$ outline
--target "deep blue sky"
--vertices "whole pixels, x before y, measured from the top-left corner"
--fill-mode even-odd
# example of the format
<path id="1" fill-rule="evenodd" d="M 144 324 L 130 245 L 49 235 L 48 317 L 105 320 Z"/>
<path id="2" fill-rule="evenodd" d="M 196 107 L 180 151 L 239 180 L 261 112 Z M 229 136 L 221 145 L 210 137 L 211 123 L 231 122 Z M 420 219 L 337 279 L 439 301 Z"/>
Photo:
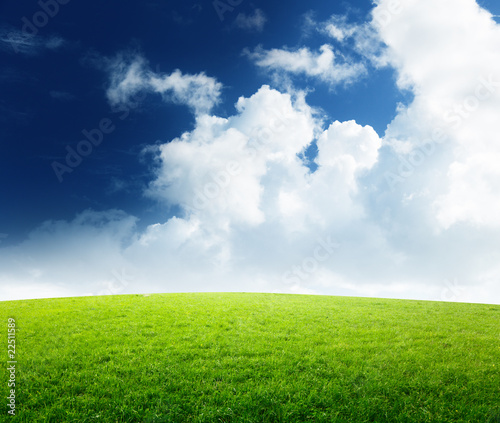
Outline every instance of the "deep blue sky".
<path id="1" fill-rule="evenodd" d="M 123 113 L 113 113 L 105 97 L 108 75 L 93 64 L 92 57 L 99 56 L 111 57 L 123 50 L 139 51 L 156 71 L 169 73 L 178 68 L 185 73 L 204 72 L 224 84 L 223 101 L 214 112 L 221 116 L 232 115 L 237 97 L 252 95 L 263 84 L 273 83 L 268 75 L 255 67 L 241 51 L 261 45 L 265 48 L 301 47 L 307 37 L 307 44 L 319 48 L 326 40 L 317 34 L 304 35 L 304 15 L 313 12 L 316 19 L 323 20 L 334 14 L 349 14 L 353 20 L 364 19 L 371 6 L 369 1 L 334 2 L 318 1 L 284 3 L 276 1 L 256 2 L 245 1 L 232 12 L 226 12 L 222 23 L 210 2 L 183 1 L 166 2 L 72 1 L 60 7 L 59 13 L 39 30 L 38 36 L 64 38 L 64 45 L 56 50 L 42 49 L 34 54 L 22 54 L 6 47 L 1 50 L 0 93 L 0 141 L 3 153 L 0 157 L 0 232 L 10 235 L 3 244 L 18 242 L 42 222 L 49 219 L 70 219 L 83 209 L 103 210 L 116 207 L 139 217 L 144 225 L 175 212 L 143 197 L 142 192 L 150 177 L 151 164 L 147 156 L 139 157 L 144 146 L 171 139 L 192 128 L 193 118 L 187 107 L 166 104 L 151 94 L 123 120 Z M 322 108 L 333 121 L 355 119 L 358 123 L 372 125 L 381 136 L 394 115 L 397 102 L 404 99 L 393 89 L 394 77 L 391 70 L 374 71 L 370 78 L 347 89 L 340 87 L 333 91 L 323 83 L 310 84 L 309 104 Z M 60 184 L 50 164 L 55 160 L 63 160 L 67 145 L 74 145 L 82 138 L 81 131 L 94 129 L 101 119 L 108 117 L 116 124 L 116 128 L 72 174 L 67 174 Z M 36 1 L 5 1 L 0 6 L 0 24 L 9 30 L 22 29 L 24 16 L 31 21 L 41 9 Z M 263 32 L 239 30 L 231 25 L 238 13 L 250 13 L 256 8 L 262 9 L 270 21 Z M 114 189 L 113 180 L 125 183 L 123 190 Z"/>

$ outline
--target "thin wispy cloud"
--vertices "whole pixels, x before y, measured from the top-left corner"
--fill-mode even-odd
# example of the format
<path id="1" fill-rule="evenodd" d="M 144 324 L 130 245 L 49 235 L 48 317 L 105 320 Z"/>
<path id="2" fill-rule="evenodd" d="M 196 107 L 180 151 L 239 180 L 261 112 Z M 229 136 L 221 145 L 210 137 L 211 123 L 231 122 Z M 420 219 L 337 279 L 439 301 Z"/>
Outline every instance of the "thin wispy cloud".
<path id="1" fill-rule="evenodd" d="M 350 52 L 355 61 L 363 63 L 365 66 L 384 67 L 387 65 L 386 52 L 385 45 L 380 37 L 376 27 L 376 20 L 361 22 L 351 22 L 348 15 L 333 15 L 325 21 L 316 20 L 314 14 L 310 13 L 305 15 L 303 31 L 305 35 L 309 37 L 313 34 L 319 34 L 331 43 L 341 48 Z"/>
<path id="2" fill-rule="evenodd" d="M 248 15 L 244 13 L 239 13 L 233 23 L 233 27 L 235 27 L 243 30 L 252 31 L 262 32 L 267 21 L 267 17 L 261 9 L 255 9 L 253 13 Z"/>
<path id="3" fill-rule="evenodd" d="M 51 90 L 49 93 L 50 97 L 56 100 L 62 101 L 65 102 L 71 101 L 75 99 L 75 96 L 72 94 L 64 91 Z"/>
<path id="4" fill-rule="evenodd" d="M 32 35 L 16 29 L 4 26 L 0 28 L 0 47 L 4 52 L 17 53 L 30 56 L 35 56 L 41 54 L 45 51 L 54 51 L 59 49 L 65 45 L 65 41 L 62 37 L 56 36 L 51 36 L 47 37 L 40 35 Z"/>

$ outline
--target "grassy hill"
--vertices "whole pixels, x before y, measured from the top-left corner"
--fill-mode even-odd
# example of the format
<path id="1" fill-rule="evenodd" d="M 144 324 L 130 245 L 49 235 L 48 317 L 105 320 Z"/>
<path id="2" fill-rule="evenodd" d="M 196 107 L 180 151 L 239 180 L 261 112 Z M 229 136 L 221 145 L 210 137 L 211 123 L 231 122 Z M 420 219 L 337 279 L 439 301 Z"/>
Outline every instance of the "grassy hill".
<path id="1" fill-rule="evenodd" d="M 0 385 L 2 399 L 0 422 L 207 422 L 356 422 L 500 422 L 500 306 L 353 298 L 262 294 L 169 294 L 145 296 L 140 295 L 0 302 L 4 349 Z M 7 415 L 7 318 L 16 320 L 16 417 Z"/>

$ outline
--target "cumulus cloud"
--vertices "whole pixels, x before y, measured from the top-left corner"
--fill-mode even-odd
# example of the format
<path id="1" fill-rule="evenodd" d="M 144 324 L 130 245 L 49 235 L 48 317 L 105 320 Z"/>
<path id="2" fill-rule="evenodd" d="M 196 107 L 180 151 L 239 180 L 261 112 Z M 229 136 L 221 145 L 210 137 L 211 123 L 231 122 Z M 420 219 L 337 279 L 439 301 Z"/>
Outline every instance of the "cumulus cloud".
<path id="1" fill-rule="evenodd" d="M 262 32 L 267 19 L 264 13 L 261 9 L 255 9 L 254 13 L 249 15 L 243 13 L 239 13 L 233 23 L 234 27 L 245 30 L 252 31 Z"/>
<path id="2" fill-rule="evenodd" d="M 361 63 L 355 63 L 336 54 L 331 45 L 325 44 L 319 48 L 319 52 L 311 51 L 307 46 L 296 50 L 286 49 L 276 49 L 266 50 L 259 47 L 252 52 L 246 49 L 245 53 L 256 65 L 270 71 L 284 72 L 285 74 L 300 75 L 305 75 L 309 77 L 316 78 L 332 86 L 350 83 L 356 80 L 365 74 L 366 70 L 365 66 Z"/>
<path id="3" fill-rule="evenodd" d="M 500 107 L 500 30 L 489 12 L 480 8 L 473 0 L 443 1 L 438 4 L 426 0 L 405 3 L 396 14 L 388 15 L 384 21 L 375 21 L 381 38 L 387 46 L 386 56 L 389 64 L 397 70 L 399 87 L 413 91 L 415 98 L 410 104 L 402 107 L 387 129 L 385 140 L 394 150 L 407 158 L 416 153 L 425 156 L 424 165 L 418 167 L 420 184 L 426 184 L 433 178 L 434 182 L 428 193 L 429 200 L 434 202 L 434 208 L 438 223 L 443 229 L 461 223 L 500 228 L 498 193 L 500 182 L 497 163 L 500 159 L 500 150 L 497 140 L 496 116 Z M 382 0 L 374 12 L 388 8 L 388 3 Z"/>
<path id="4" fill-rule="evenodd" d="M 196 115 L 208 113 L 218 103 L 222 88 L 222 84 L 215 79 L 203 73 L 193 74 L 183 74 L 180 70 L 176 70 L 170 74 L 159 74 L 151 70 L 143 57 L 136 54 L 126 54 L 122 53 L 111 59 L 106 59 L 104 68 L 108 71 L 110 80 L 107 96 L 112 105 L 127 104 L 134 96 L 143 91 L 161 94 L 166 101 L 177 104 L 186 105 L 192 109 Z"/>
<path id="5" fill-rule="evenodd" d="M 334 235 L 347 221 L 363 216 L 363 207 L 354 200 L 359 190 L 359 178 L 376 163 L 380 139 L 370 127 L 361 127 L 353 121 L 344 123 L 334 122 L 326 131 L 301 92 L 285 94 L 264 86 L 250 98 L 240 98 L 236 105 L 236 114 L 227 118 L 205 115 L 197 116 L 195 129 L 157 148 L 157 158 L 160 166 L 146 193 L 170 205 L 177 204 L 183 212 L 165 222 L 152 225 L 142 232 L 134 231 L 135 218 L 115 212 L 97 213 L 87 212 L 70 222 L 48 222 L 18 249 L 4 249 L 5 264 L 20 252 L 30 255 L 30 265 L 25 267 L 27 273 L 16 275 L 22 285 L 60 283 L 58 293 L 72 290 L 64 281 L 71 280 L 77 291 L 90 290 L 82 279 L 86 277 L 95 282 L 93 290 L 106 288 L 112 270 L 128 267 L 135 276 L 134 289 L 171 290 L 181 281 L 185 290 L 274 290 L 296 292 L 313 290 L 283 276 L 320 244 L 324 250 L 320 257 L 332 255 L 337 246 Z M 318 170 L 312 175 L 300 155 L 317 138 L 320 151 L 317 157 Z M 71 272 L 80 269 L 83 263 L 93 263 L 92 270 L 72 279 Z M 39 254 L 35 253 L 41 244 L 50 241 L 53 248 Z M 96 243 L 95 248 L 88 240 L 93 238 Z M 240 281 L 235 289 L 234 280 Z"/>
<path id="6" fill-rule="evenodd" d="M 284 181 L 290 178 L 287 166 L 297 170 L 306 170 L 297 155 L 312 142 L 315 126 L 311 109 L 302 102 L 295 111 L 290 97 L 264 86 L 249 99 L 240 98 L 236 106 L 239 114 L 227 119 L 205 116 L 198 118 L 195 130 L 159 148 L 162 167 L 149 189 L 149 194 L 162 198 L 168 202 L 178 204 L 203 216 L 210 216 L 214 219 L 224 218 L 222 225 L 235 221 L 256 226 L 265 220 L 264 203 L 265 191 L 261 185 L 268 172 L 278 172 L 274 177 Z"/>

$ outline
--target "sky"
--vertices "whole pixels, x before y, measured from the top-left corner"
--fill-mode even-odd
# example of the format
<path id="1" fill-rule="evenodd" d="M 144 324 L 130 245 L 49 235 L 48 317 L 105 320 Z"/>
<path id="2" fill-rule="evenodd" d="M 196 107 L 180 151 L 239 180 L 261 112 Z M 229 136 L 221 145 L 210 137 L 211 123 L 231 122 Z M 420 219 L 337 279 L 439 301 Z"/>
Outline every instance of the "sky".
<path id="1" fill-rule="evenodd" d="M 500 4 L 487 0 L 377 0 L 292 2 L 236 0 L 108 2 L 59 0 L 7 1 L 0 3 L 0 300 L 163 292 L 260 292 L 359 296 L 500 304 L 500 144 L 498 124 L 500 109 Z"/>

